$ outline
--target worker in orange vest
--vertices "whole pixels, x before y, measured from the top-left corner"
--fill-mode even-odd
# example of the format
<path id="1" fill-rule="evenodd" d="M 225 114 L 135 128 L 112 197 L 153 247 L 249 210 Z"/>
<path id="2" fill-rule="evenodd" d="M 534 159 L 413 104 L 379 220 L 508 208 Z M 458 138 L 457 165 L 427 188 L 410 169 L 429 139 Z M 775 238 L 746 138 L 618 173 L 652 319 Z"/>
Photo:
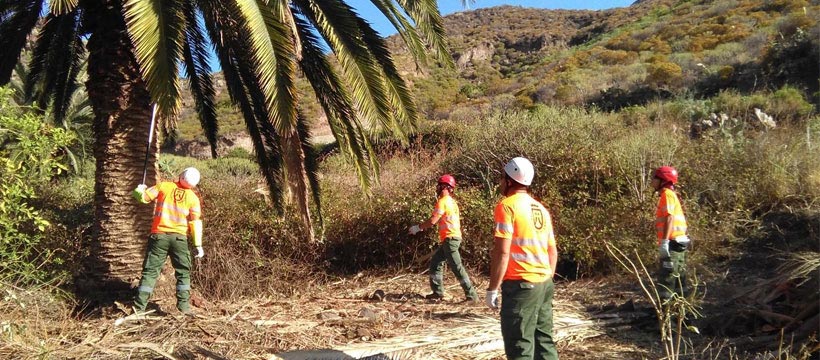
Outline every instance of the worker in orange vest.
<path id="1" fill-rule="evenodd" d="M 145 310 L 162 267 L 169 254 L 174 268 L 177 282 L 176 293 L 178 310 L 185 314 L 192 315 L 190 307 L 190 279 L 191 261 L 188 243 L 188 233 L 197 252 L 196 257 L 200 258 L 204 256 L 202 245 L 202 227 L 200 199 L 192 189 L 200 182 L 200 172 L 195 168 L 190 167 L 183 171 L 176 182 L 162 182 L 149 188 L 144 184 L 140 184 L 132 194 L 139 203 L 147 204 L 156 199 L 153 222 L 144 261 L 142 274 L 134 304 L 136 311 L 141 312 Z"/>
<path id="2" fill-rule="evenodd" d="M 507 359 L 559 359 L 553 336 L 553 313 L 552 304 L 554 292 L 553 276 L 558 254 L 550 214 L 542 204 L 531 196 L 528 191 L 534 176 L 534 167 L 527 158 L 517 157 L 506 163 L 499 187 L 501 194 L 505 196 L 496 206 L 494 212 L 495 225 L 494 244 L 491 255 L 490 283 L 485 298 L 487 305 L 492 309 L 499 309 L 499 287 L 501 291 L 500 317 L 502 333 Z"/>
<path id="3" fill-rule="evenodd" d="M 432 214 L 428 220 L 420 224 L 411 226 L 408 230 L 410 235 L 414 235 L 434 225 L 438 225 L 440 243 L 429 263 L 429 283 L 433 292 L 425 296 L 427 299 L 436 300 L 444 299 L 443 277 L 443 269 L 445 261 L 458 280 L 464 292 L 467 302 L 476 302 L 478 297 L 467 272 L 462 264 L 459 249 L 462 239 L 462 235 L 460 223 L 460 213 L 458 205 L 452 196 L 456 186 L 456 180 L 451 174 L 445 174 L 438 179 L 436 191 L 438 199 Z"/>
<path id="4" fill-rule="evenodd" d="M 678 197 L 675 191 L 675 185 L 678 181 L 678 171 L 671 166 L 661 166 L 654 171 L 651 186 L 660 196 L 656 211 L 655 225 L 658 243 L 660 267 L 658 281 L 658 292 L 662 299 L 669 299 L 674 292 L 680 295 L 685 294 L 687 283 L 685 266 L 686 262 L 687 250 L 690 244 L 690 240 L 687 234 L 687 223 Z"/>

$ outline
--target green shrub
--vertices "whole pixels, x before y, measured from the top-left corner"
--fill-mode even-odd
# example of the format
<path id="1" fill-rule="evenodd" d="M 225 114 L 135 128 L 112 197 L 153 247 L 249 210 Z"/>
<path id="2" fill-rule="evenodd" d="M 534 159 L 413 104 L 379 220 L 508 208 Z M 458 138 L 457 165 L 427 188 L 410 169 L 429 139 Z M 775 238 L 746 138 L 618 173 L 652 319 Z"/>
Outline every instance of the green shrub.
<path id="1" fill-rule="evenodd" d="M 648 73 L 646 81 L 649 85 L 657 87 L 669 86 L 677 84 L 682 78 L 682 70 L 680 66 L 671 62 L 658 61 L 649 65 L 648 68 Z"/>
<path id="2" fill-rule="evenodd" d="M 722 91 L 713 99 L 714 111 L 725 113 L 731 117 L 735 117 L 747 121 L 753 121 L 754 109 L 758 108 L 770 115 L 779 123 L 784 122 L 795 122 L 808 117 L 814 111 L 813 107 L 805 98 L 801 91 L 793 87 L 786 86 L 772 93 L 757 93 L 745 95 L 733 90 Z"/>
<path id="3" fill-rule="evenodd" d="M 774 116 L 777 121 L 785 120 L 793 122 L 806 117 L 813 111 L 813 106 L 805 98 L 803 93 L 794 87 L 786 86 L 774 92 L 771 98 L 770 106 L 766 110 L 769 114 Z"/>
<path id="4" fill-rule="evenodd" d="M 746 118 L 750 116 L 754 113 L 754 108 L 758 108 L 767 111 L 768 105 L 768 100 L 766 96 L 762 94 L 743 95 L 736 91 L 732 90 L 726 90 L 720 92 L 717 96 L 713 98 L 714 111 L 724 113 L 731 117 L 740 118 Z"/>
<path id="5" fill-rule="evenodd" d="M 650 120 L 648 111 L 645 107 L 641 106 L 629 106 L 624 108 L 618 113 L 622 123 L 627 126 L 631 126 L 644 125 L 648 124 Z"/>
<path id="6" fill-rule="evenodd" d="M 655 119 L 665 118 L 674 121 L 683 122 L 687 124 L 691 121 L 708 118 L 710 113 L 715 112 L 712 100 L 677 99 L 672 101 L 664 103 L 660 103 L 654 107 L 650 116 Z"/>
<path id="7" fill-rule="evenodd" d="M 0 172 L 0 251 L 0 270 L 6 281 L 41 282 L 51 276 L 41 268 L 42 263 L 51 257 L 51 251 L 38 247 L 45 231 L 50 224 L 38 210 L 32 205 L 32 201 L 37 197 L 35 189 L 68 168 L 61 161 L 60 149 L 70 145 L 75 140 L 72 134 L 61 128 L 55 128 L 46 124 L 42 117 L 26 110 L 9 104 L 10 90 L 0 89 Z"/>
<path id="8" fill-rule="evenodd" d="M 483 96 L 485 94 L 485 90 L 483 87 L 475 85 L 470 83 L 463 86 L 460 88 L 459 93 L 471 99 Z"/>
<path id="9" fill-rule="evenodd" d="M 231 149 L 222 157 L 229 158 L 252 159 L 254 159 L 254 155 L 244 148 L 240 147 L 235 147 Z"/>

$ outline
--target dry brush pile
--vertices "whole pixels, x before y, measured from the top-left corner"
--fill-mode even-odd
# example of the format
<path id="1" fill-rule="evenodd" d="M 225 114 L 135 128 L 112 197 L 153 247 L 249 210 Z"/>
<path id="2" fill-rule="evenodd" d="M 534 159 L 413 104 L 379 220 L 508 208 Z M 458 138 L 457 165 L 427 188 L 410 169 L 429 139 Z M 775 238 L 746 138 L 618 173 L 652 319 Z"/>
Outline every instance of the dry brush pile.
<path id="1" fill-rule="evenodd" d="M 442 302 L 429 302 L 421 297 L 427 291 L 426 275 L 359 275 L 320 285 L 314 285 L 300 293 L 287 296 L 249 298 L 230 302 L 202 302 L 195 318 L 161 311 L 174 308 L 173 296 L 157 299 L 159 310 L 142 317 L 127 316 L 131 310 L 120 304 L 83 314 L 52 297 L 48 289 L 28 290 L 7 286 L 0 307 L 3 340 L 0 344 L 0 357 L 11 359 L 39 358 L 116 359 L 126 358 L 141 359 L 196 359 L 200 358 L 223 359 L 322 359 L 355 358 L 380 354 L 389 359 L 493 359 L 503 357 L 498 317 L 482 304 L 462 304 L 458 284 L 453 281 L 446 287 L 452 297 Z M 583 340 L 603 334 L 598 324 L 587 317 L 579 303 L 558 298 L 556 302 L 556 334 L 561 348 L 580 346 Z"/>

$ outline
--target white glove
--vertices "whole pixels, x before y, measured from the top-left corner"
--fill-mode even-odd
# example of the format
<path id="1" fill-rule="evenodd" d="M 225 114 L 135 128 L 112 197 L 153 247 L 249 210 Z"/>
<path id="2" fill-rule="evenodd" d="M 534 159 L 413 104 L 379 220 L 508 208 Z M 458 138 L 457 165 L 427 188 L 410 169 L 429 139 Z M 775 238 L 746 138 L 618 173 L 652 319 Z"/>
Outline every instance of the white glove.
<path id="1" fill-rule="evenodd" d="M 197 258 L 202 258 L 204 256 L 204 252 L 203 247 L 199 246 L 201 247 L 196 247 L 197 254 L 194 256 Z"/>
<path id="2" fill-rule="evenodd" d="M 488 290 L 487 292 L 486 290 L 485 302 L 488 307 L 493 310 L 498 309 L 499 305 L 499 297 L 498 290 Z"/>
<path id="3" fill-rule="evenodd" d="M 413 225 L 408 229 L 408 233 L 411 235 L 415 235 L 419 232 L 421 231 L 419 225 Z"/>
<path id="4" fill-rule="evenodd" d="M 143 195 L 147 189 L 147 186 L 144 184 L 140 184 L 133 190 L 132 195 L 132 197 L 137 201 L 141 203 L 148 203 L 143 200 Z"/>
<path id="5" fill-rule="evenodd" d="M 661 240 L 661 242 L 659 246 L 659 255 L 661 259 L 669 258 L 670 257 L 669 248 L 669 240 L 667 239 L 663 239 L 665 240 Z"/>

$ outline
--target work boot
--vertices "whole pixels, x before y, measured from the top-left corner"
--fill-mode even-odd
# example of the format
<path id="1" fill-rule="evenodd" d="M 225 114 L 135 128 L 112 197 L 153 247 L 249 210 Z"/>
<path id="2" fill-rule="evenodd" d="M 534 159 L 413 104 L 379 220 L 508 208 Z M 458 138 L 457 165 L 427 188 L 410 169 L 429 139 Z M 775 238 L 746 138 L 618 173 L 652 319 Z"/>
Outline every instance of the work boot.
<path id="1" fill-rule="evenodd" d="M 186 317 L 187 318 L 196 318 L 198 317 L 196 312 L 191 309 L 186 309 L 188 310 L 181 310 L 182 315 Z"/>
<path id="2" fill-rule="evenodd" d="M 434 293 L 430 293 L 432 294 L 425 295 L 425 297 L 424 298 L 428 300 L 439 301 L 444 299 L 444 296 L 440 294 Z"/>
<path id="3" fill-rule="evenodd" d="M 461 302 L 461 304 L 468 305 L 474 305 L 478 304 L 478 299 L 476 298 L 469 297 L 467 298 Z"/>

